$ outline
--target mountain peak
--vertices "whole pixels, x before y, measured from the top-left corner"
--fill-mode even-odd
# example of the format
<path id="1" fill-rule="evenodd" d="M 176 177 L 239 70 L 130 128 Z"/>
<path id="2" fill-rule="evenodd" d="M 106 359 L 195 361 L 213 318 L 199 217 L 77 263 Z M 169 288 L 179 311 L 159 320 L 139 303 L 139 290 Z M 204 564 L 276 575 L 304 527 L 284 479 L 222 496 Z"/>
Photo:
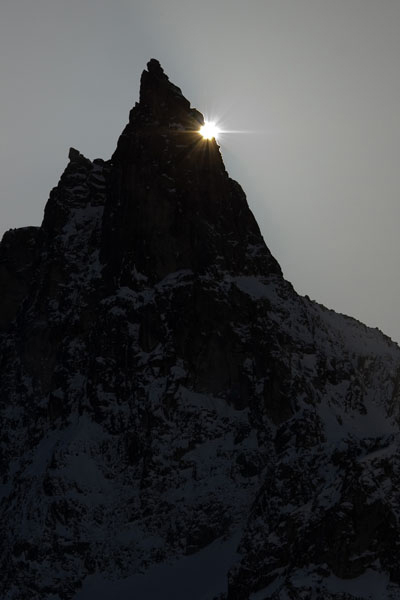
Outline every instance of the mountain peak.
<path id="1" fill-rule="evenodd" d="M 153 74 L 155 75 L 162 76 L 168 79 L 168 78 L 165 74 L 163 69 L 161 66 L 160 62 L 156 59 L 152 58 L 147 64 L 148 72 Z"/>
<path id="2" fill-rule="evenodd" d="M 204 121 L 203 117 L 199 112 L 196 116 L 200 120 L 193 122 L 194 115 L 190 112 L 190 102 L 184 97 L 180 88 L 171 82 L 161 66 L 158 60 L 153 58 L 147 64 L 147 70 L 143 71 L 141 78 L 140 97 L 140 104 L 143 109 L 149 111 L 152 119 L 158 122 L 168 122 L 178 118 L 181 125 L 197 130 Z"/>
<path id="3" fill-rule="evenodd" d="M 141 100 L 135 105 L 111 160 L 90 160 L 71 148 L 68 164 L 56 188 L 51 191 L 42 227 L 8 231 L 0 245 L 0 573 L 0 597 L 9 600 L 83 600 L 89 598 L 199 598 L 220 600 L 323 598 L 327 600 L 369 599 L 372 584 L 376 598 L 398 599 L 400 592 L 400 440 L 400 348 L 378 332 L 299 296 L 284 278 L 264 242 L 241 187 L 227 174 L 216 140 L 203 140 L 198 131 L 199 116 L 153 58 L 142 76 Z"/>
<path id="4" fill-rule="evenodd" d="M 199 131 L 204 121 L 203 115 L 191 106 L 179 87 L 171 83 L 157 60 L 151 59 L 141 77 L 140 101 L 131 110 L 128 123 L 120 137 L 112 161 L 114 171 L 111 194 L 107 204 L 102 257 L 105 262 L 111 261 L 113 271 L 117 263 L 126 265 L 126 255 L 134 256 L 136 267 L 153 280 L 158 280 L 179 269 L 189 269 L 201 273 L 223 267 L 224 271 L 239 273 L 280 273 L 280 268 L 266 247 L 257 224 L 248 206 L 241 186 L 228 177 L 216 139 L 204 140 Z"/>

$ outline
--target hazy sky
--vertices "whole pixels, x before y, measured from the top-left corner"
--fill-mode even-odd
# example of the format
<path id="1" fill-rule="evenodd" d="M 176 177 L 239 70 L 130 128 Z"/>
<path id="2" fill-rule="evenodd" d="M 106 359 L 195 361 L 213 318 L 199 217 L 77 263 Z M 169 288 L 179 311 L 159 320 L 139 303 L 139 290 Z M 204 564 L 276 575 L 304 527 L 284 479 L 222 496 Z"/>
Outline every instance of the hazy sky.
<path id="1" fill-rule="evenodd" d="M 159 59 L 169 77 L 201 112 L 219 118 L 222 128 L 252 132 L 224 135 L 220 145 L 229 174 L 241 183 L 267 243 L 296 289 L 329 307 L 355 317 L 400 341 L 400 275 L 400 200 L 400 0 L 386 0 L 130 0 L 1 0 L 0 13 L 0 199 L 0 235 L 6 228 L 40 224 L 48 195 L 66 166 L 69 146 L 74 146 L 90 158 L 110 158 L 133 103 L 138 99 L 140 74 L 151 56 Z"/>

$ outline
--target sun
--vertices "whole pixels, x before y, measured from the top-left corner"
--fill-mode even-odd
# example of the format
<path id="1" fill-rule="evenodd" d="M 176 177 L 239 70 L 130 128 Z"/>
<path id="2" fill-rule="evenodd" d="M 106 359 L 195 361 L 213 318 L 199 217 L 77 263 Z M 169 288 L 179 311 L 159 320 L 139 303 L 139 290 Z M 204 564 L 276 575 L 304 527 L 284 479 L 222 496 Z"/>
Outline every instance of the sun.
<path id="1" fill-rule="evenodd" d="M 220 132 L 220 130 L 215 122 L 207 121 L 205 121 L 204 125 L 200 128 L 199 133 L 202 135 L 203 139 L 209 140 L 216 139 L 217 139 L 218 135 Z"/>

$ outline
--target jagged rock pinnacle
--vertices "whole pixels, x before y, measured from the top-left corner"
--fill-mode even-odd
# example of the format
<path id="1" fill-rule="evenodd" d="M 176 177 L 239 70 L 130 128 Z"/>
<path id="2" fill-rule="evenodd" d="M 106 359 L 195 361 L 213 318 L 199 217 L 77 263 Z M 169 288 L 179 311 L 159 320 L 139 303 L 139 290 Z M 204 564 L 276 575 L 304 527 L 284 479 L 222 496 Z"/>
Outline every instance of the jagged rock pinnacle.
<path id="1" fill-rule="evenodd" d="M 71 147 L 69 151 L 68 157 L 71 163 L 79 164 L 83 166 L 89 166 L 92 162 L 88 159 L 82 154 L 77 150 L 75 148 Z"/>
<path id="2" fill-rule="evenodd" d="M 150 110 L 153 118 L 164 120 L 167 120 L 174 116 L 179 118 L 185 115 L 190 109 L 190 102 L 184 97 L 180 88 L 170 82 L 168 77 L 164 72 L 159 62 L 155 59 L 151 59 L 147 65 L 148 70 L 143 72 L 141 77 L 140 100 L 140 104 Z M 198 122 L 194 124 L 190 122 L 191 126 L 198 126 Z"/>
<path id="3" fill-rule="evenodd" d="M 168 79 L 164 72 L 164 71 L 159 62 L 157 59 L 152 58 L 147 64 L 148 72 L 155 75 L 163 77 L 167 79 Z"/>
<path id="4" fill-rule="evenodd" d="M 131 111 L 128 124 L 120 137 L 112 161 L 114 167 L 110 198 L 105 210 L 107 216 L 102 257 L 105 262 L 111 262 L 115 271 L 116 263 L 123 264 L 127 253 L 133 257 L 137 268 L 154 282 L 179 269 L 192 269 L 197 273 L 222 267 L 229 272 L 280 273 L 280 268 L 267 249 L 240 186 L 228 177 L 216 140 L 205 141 L 198 132 L 204 119 L 183 95 L 181 89 L 171 83 L 157 60 L 152 59 L 141 77 L 140 101 Z M 252 259 L 248 259 L 252 247 Z"/>

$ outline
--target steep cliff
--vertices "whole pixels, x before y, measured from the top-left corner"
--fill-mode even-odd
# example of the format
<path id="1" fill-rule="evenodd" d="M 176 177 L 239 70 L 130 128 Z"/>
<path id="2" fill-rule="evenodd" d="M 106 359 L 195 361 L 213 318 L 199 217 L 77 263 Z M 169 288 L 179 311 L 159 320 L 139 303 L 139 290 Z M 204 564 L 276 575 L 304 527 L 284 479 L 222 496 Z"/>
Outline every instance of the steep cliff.
<path id="1" fill-rule="evenodd" d="M 227 175 L 216 140 L 203 140 L 198 131 L 203 120 L 153 58 L 142 76 L 140 97 L 110 161 L 89 160 L 71 148 L 68 165 L 47 203 L 42 227 L 7 231 L 0 246 L 1 534 L 1 597 L 8 600 L 173 599 L 279 600 L 305 598 L 334 600 L 400 597 L 400 534 L 399 389 L 400 349 L 383 334 L 297 295 L 267 248 L 240 186 Z"/>

